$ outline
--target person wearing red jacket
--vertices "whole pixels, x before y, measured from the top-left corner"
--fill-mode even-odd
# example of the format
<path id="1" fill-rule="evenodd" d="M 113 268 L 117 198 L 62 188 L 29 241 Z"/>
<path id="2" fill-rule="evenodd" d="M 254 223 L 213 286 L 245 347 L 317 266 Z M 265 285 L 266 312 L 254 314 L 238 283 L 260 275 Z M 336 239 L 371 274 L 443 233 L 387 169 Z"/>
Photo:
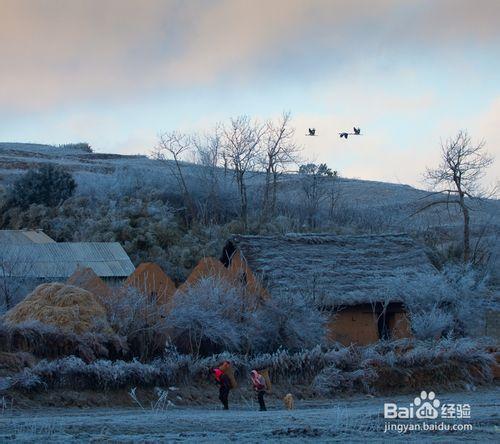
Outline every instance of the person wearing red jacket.
<path id="1" fill-rule="evenodd" d="M 214 368 L 213 370 L 216 382 L 219 384 L 219 399 L 223 405 L 224 410 L 229 410 L 228 403 L 228 398 L 229 392 L 231 388 L 231 382 L 228 376 L 219 368 Z"/>
<path id="2" fill-rule="evenodd" d="M 264 396 L 266 392 L 266 382 L 264 376 L 260 375 L 257 370 L 252 370 L 251 375 L 252 384 L 254 389 L 256 393 L 259 404 L 259 411 L 266 411 L 266 404 L 265 406 Z"/>

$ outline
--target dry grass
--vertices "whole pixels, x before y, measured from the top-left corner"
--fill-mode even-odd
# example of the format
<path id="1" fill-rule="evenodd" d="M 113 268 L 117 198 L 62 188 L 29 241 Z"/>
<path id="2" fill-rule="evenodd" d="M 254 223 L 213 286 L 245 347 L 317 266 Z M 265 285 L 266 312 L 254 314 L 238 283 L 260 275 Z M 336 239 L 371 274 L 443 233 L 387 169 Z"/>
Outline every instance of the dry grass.
<path id="1" fill-rule="evenodd" d="M 210 369 L 226 360 L 230 361 L 240 386 L 248 386 L 249 371 L 264 365 L 268 368 L 273 384 L 289 387 L 310 386 L 315 393 L 325 396 L 334 396 L 340 392 L 365 392 L 406 391 L 429 385 L 435 388 L 453 388 L 492 383 L 491 367 L 494 362 L 494 357 L 481 342 L 468 339 L 451 340 L 446 339 L 434 342 L 407 341 L 403 348 L 400 340 L 366 347 L 339 347 L 328 350 L 317 348 L 295 353 L 284 351 L 266 355 L 249 356 L 224 353 L 205 358 L 179 354 L 174 350 L 167 350 L 165 356 L 149 363 L 102 360 L 95 361 L 87 364 L 74 356 L 52 361 L 44 360 L 31 369 L 26 369 L 14 376 L 13 383 L 15 387 L 29 391 L 45 387 L 91 389 L 114 389 L 178 385 L 203 386 L 211 379 Z"/>
<path id="2" fill-rule="evenodd" d="M 8 324 L 0 324 L 0 351 L 6 353 L 12 353 L 27 352 L 39 358 L 56 359 L 73 355 L 78 357 L 88 363 L 101 358 L 112 359 L 123 359 L 128 357 L 129 350 L 126 339 L 117 335 L 112 335 L 89 333 L 79 335 L 61 330 L 53 326 L 45 325 L 35 321 L 14 325 Z"/>

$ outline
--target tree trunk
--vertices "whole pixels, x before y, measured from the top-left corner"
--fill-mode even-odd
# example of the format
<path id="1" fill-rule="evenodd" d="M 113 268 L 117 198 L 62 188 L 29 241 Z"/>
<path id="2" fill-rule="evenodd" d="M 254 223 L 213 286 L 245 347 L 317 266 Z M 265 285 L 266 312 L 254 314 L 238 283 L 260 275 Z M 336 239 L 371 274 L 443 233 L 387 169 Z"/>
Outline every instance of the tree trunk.
<path id="1" fill-rule="evenodd" d="M 237 171 L 236 174 L 240 195 L 240 216 L 245 228 L 247 227 L 247 213 L 248 209 L 247 196 L 246 185 L 244 181 L 244 172 L 240 171 Z"/>
<path id="2" fill-rule="evenodd" d="M 271 207 L 271 216 L 274 217 L 276 213 L 277 192 L 277 183 L 278 175 L 277 171 L 273 171 L 273 179 Z"/>
<path id="3" fill-rule="evenodd" d="M 470 219 L 469 210 L 461 198 L 461 206 L 463 214 L 464 219 L 463 234 L 463 258 L 464 262 L 468 262 L 470 255 Z"/>
<path id="4" fill-rule="evenodd" d="M 263 200 L 263 205 L 262 210 L 261 221 L 266 222 L 269 218 L 270 196 L 271 180 L 271 171 L 269 166 L 266 167 L 265 186 Z"/>

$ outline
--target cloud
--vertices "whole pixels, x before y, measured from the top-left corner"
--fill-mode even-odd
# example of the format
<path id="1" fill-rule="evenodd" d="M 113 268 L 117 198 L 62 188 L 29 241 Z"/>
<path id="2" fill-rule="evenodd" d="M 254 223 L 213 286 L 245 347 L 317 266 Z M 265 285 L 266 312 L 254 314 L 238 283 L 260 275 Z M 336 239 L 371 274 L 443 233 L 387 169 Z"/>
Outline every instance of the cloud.
<path id="1" fill-rule="evenodd" d="M 0 73 L 0 106 L 13 112 L 24 113 L 97 102 L 128 102 L 147 95 L 161 95 L 175 90 L 197 87 L 240 88 L 261 83 L 279 83 L 288 79 L 303 81 L 323 77 L 373 58 L 382 66 L 410 53 L 458 50 L 465 44 L 487 46 L 499 41 L 497 21 L 500 11 L 500 3 L 496 1 L 414 1 L 406 2 L 383 0 L 334 1 L 328 0 L 292 0 L 256 1 L 232 0 L 179 2 L 174 0 L 118 0 L 96 1 L 3 0 L 0 4 L 0 58 L 5 66 Z"/>

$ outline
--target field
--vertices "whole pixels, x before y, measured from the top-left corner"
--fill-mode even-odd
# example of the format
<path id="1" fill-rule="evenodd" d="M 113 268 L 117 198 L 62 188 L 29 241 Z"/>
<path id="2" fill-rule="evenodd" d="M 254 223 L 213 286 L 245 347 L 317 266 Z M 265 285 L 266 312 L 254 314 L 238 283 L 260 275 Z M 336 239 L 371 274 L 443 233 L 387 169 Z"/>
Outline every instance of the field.
<path id="1" fill-rule="evenodd" d="M 253 401 L 233 406 L 230 411 L 220 411 L 218 405 L 209 405 L 195 408 L 174 406 L 164 409 L 87 409 L 10 410 L 6 407 L 0 417 L 0 441 L 35 442 L 49 441 L 53 443 L 77 442 L 223 442 L 227 440 L 241 442 L 319 442 L 345 441 L 356 442 L 397 440 L 449 442 L 453 441 L 498 442 L 500 430 L 500 390 L 497 386 L 475 391 L 436 394 L 442 403 L 469 403 L 471 407 L 471 420 L 447 420 L 451 424 L 472 424 L 472 431 L 452 432 L 412 432 L 402 435 L 395 432 L 384 433 L 383 402 L 396 402 L 400 405 L 408 405 L 414 397 L 408 395 L 369 397 L 359 395 L 331 401 L 311 402 L 297 402 L 295 411 L 284 411 L 279 401 L 270 400 L 268 412 L 257 412 Z"/>

